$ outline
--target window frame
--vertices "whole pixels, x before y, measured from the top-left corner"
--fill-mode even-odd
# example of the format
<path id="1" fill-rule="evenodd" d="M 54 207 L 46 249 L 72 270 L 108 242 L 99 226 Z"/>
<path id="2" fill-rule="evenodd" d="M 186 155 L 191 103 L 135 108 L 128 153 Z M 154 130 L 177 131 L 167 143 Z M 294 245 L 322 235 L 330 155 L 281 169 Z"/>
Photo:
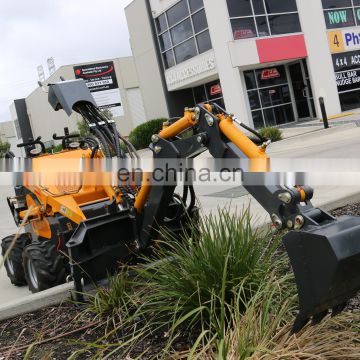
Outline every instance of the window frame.
<path id="1" fill-rule="evenodd" d="M 253 118 L 253 113 L 257 112 L 261 112 L 263 121 L 263 127 L 270 126 L 266 122 L 264 111 L 266 110 L 270 110 L 274 108 L 286 107 L 290 105 L 292 106 L 292 110 L 294 115 L 294 119 L 295 121 L 295 116 L 292 98 L 290 97 L 290 102 L 284 102 L 283 104 L 279 104 L 270 106 L 263 106 L 261 95 L 261 90 L 265 90 L 269 89 L 278 88 L 285 86 L 288 86 L 290 93 L 291 91 L 291 85 L 288 76 L 286 72 L 285 65 L 278 65 L 284 67 L 285 74 L 286 78 L 286 82 L 280 82 L 282 83 L 266 86 L 261 86 L 258 79 L 256 75 L 256 70 L 262 70 L 263 68 L 254 69 L 243 71 L 244 82 L 246 91 L 246 95 L 250 113 L 252 120 Z M 256 92 L 259 100 L 260 107 L 252 109 L 250 104 L 249 93 L 252 92 Z M 246 84 L 245 75 L 248 72 L 252 72 L 254 77 L 255 83 L 256 88 L 248 88 Z M 277 124 L 273 126 L 280 126 L 283 124 Z"/>
<path id="2" fill-rule="evenodd" d="M 209 28 L 208 26 L 201 31 L 195 32 L 195 29 L 193 19 L 194 15 L 204 11 L 206 17 L 205 9 L 204 5 L 196 10 L 192 12 L 189 0 L 182 0 L 185 1 L 189 11 L 189 15 L 185 17 L 176 23 L 170 26 L 168 21 L 167 12 L 168 11 L 180 2 L 177 2 L 167 9 L 159 14 L 154 20 L 156 35 L 159 49 L 161 56 L 162 63 L 164 70 L 167 70 L 182 63 L 187 60 L 179 62 L 176 59 L 175 53 L 175 49 L 185 43 L 191 39 L 193 39 L 195 43 L 197 57 L 205 52 L 200 52 L 197 40 L 198 36 L 206 32 L 209 32 Z M 190 20 L 191 26 L 192 34 L 180 42 L 174 45 L 173 40 L 171 34 L 171 30 L 186 20 Z M 167 32 L 169 33 L 170 41 L 170 47 L 166 50 L 162 50 L 160 41 L 160 37 Z M 168 52 L 171 50 L 174 61 L 174 65 L 169 67 L 165 67 L 164 54 Z M 165 15 L 166 27 L 164 31 L 160 32 L 157 26 L 156 21 L 159 17 Z M 213 47 L 211 46 L 209 50 Z"/>
<path id="3" fill-rule="evenodd" d="M 253 0 L 249 0 L 251 5 L 252 15 L 242 16 L 231 16 L 230 13 L 229 7 L 226 3 L 229 18 L 232 30 L 233 39 L 236 41 L 239 40 L 244 40 L 260 38 L 272 37 L 285 35 L 292 34 L 297 34 L 302 33 L 302 29 L 300 19 L 299 17 L 300 32 L 292 32 L 281 34 L 273 34 L 270 25 L 269 17 L 272 16 L 290 15 L 294 15 L 294 14 L 299 16 L 299 11 L 293 11 L 278 13 L 268 13 L 265 0 L 263 0 L 264 12 L 263 14 L 256 14 L 254 9 Z M 237 20 L 237 19 L 241 20 L 242 19 L 252 19 L 255 26 L 256 36 L 252 37 L 243 38 L 235 39 L 234 32 L 232 26 L 232 20 Z M 259 33 L 257 21 L 256 20 L 260 17 L 265 17 L 268 29 L 269 35 L 265 36 L 260 36 Z"/>
<path id="4" fill-rule="evenodd" d="M 196 105 L 199 103 L 196 101 L 195 90 L 197 88 L 202 88 L 206 98 L 206 102 L 215 102 L 220 100 L 224 100 L 223 92 L 222 91 L 221 96 L 211 99 L 209 98 L 208 93 L 206 86 L 213 83 L 218 82 L 221 87 L 221 84 L 220 79 L 216 79 L 218 80 L 214 80 L 191 88 L 193 97 L 194 104 Z"/>

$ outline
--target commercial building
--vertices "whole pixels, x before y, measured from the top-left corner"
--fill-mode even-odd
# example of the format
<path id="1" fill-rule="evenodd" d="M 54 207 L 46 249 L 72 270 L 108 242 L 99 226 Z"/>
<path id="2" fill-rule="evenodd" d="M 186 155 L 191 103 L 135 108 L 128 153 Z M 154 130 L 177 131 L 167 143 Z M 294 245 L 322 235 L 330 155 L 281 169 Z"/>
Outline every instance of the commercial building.
<path id="1" fill-rule="evenodd" d="M 64 133 L 64 127 L 68 127 L 70 132 L 77 132 L 77 122 L 81 120 L 81 116 L 75 113 L 69 118 L 64 111 L 55 112 L 48 102 L 47 84 L 60 81 L 60 77 L 68 80 L 81 78 L 85 80 L 100 109 L 106 109 L 111 112 L 119 130 L 123 135 L 127 136 L 133 128 L 154 116 L 151 106 L 145 109 L 134 62 L 132 57 L 127 57 L 95 62 L 63 66 L 47 79 L 42 88 L 38 87 L 28 96 L 24 99 L 15 100 L 10 107 L 11 119 L 15 124 L 18 142 L 26 141 L 30 138 L 41 136 L 46 145 L 50 147 L 53 143 L 53 133 L 60 135 Z"/>
<path id="2" fill-rule="evenodd" d="M 329 116 L 360 107 L 360 0 L 195 0 L 134 0 L 126 9 L 131 45 L 145 106 L 156 101 L 159 110 L 172 117 L 181 115 L 183 107 L 203 101 L 213 101 L 225 107 L 246 123 L 258 128 L 270 125 L 278 125 L 321 117 L 318 99 L 323 96 Z"/>

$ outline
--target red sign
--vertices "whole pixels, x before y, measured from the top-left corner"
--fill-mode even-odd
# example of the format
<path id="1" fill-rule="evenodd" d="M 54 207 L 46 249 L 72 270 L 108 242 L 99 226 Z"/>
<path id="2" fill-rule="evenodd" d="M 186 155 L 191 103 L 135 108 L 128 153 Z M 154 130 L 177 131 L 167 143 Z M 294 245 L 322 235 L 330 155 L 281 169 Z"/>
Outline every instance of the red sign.
<path id="1" fill-rule="evenodd" d="M 214 85 L 210 87 L 210 95 L 213 96 L 220 94 L 222 94 L 222 89 L 220 84 L 216 84 L 218 85 Z"/>
<path id="2" fill-rule="evenodd" d="M 252 30 L 250 29 L 239 29 L 234 31 L 234 38 L 235 40 L 247 38 L 252 38 L 256 36 Z"/>
<path id="3" fill-rule="evenodd" d="M 257 39 L 256 42 L 260 63 L 268 63 L 278 61 L 303 58 L 306 58 L 308 55 L 305 42 L 304 35 L 293 35 L 289 36 L 261 39 Z"/>
<path id="4" fill-rule="evenodd" d="M 271 68 L 273 69 L 266 69 L 262 71 L 261 76 L 261 80 L 266 80 L 275 78 L 279 78 L 280 77 L 280 73 L 279 72 L 276 68 Z"/>

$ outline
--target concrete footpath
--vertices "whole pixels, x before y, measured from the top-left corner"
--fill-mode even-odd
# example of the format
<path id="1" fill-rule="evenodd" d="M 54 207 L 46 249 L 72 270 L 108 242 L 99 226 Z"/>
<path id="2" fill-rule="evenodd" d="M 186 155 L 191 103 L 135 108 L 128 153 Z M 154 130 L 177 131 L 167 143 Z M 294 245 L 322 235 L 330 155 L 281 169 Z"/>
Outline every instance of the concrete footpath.
<path id="1" fill-rule="evenodd" d="M 350 156 L 360 160 L 360 128 L 351 123 L 327 130 L 319 130 L 295 134 L 281 142 L 273 144 L 269 147 L 269 157 L 274 158 L 312 158 L 317 157 L 342 158 L 346 159 Z M 30 294 L 26 287 L 16 287 L 10 284 L 4 269 L 0 269 L 0 320 L 22 313 L 29 312 L 44 306 L 59 303 L 67 298 L 71 284 L 66 285 L 37 294 Z M 196 193 L 205 214 L 216 211 L 219 206 L 224 207 L 228 206 L 235 210 L 251 205 L 251 211 L 259 225 L 269 221 L 269 217 L 263 208 L 240 186 L 224 185 L 210 185 L 196 186 Z M 329 210 L 351 203 L 360 202 L 360 183 L 358 187 L 341 187 L 337 186 L 325 187 L 315 187 L 314 205 Z M 0 187 L 0 238 L 14 233 L 16 228 L 6 202 L 6 196 L 13 193 L 11 187 Z"/>

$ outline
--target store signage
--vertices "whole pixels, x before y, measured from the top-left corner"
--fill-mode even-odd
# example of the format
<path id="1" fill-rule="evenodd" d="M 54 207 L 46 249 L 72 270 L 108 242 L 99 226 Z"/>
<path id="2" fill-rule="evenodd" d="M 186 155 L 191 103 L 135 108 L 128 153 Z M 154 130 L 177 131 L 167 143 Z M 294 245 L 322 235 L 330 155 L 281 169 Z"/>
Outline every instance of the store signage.
<path id="1" fill-rule="evenodd" d="M 347 71 L 336 73 L 336 79 L 339 92 L 342 91 L 357 89 L 360 87 L 360 70 L 354 70 L 352 71 Z"/>
<path id="2" fill-rule="evenodd" d="M 124 116 L 124 111 L 117 79 L 113 62 L 103 62 L 105 63 L 100 63 L 75 66 L 74 69 L 75 77 L 78 79 L 84 79 L 97 104 L 101 110 L 108 109 L 112 113 L 114 117 Z"/>
<path id="3" fill-rule="evenodd" d="M 344 70 L 350 70 L 360 68 L 360 50 L 356 51 L 354 51 L 337 54 L 333 54 L 332 57 L 333 61 L 334 69 L 336 72 Z"/>
<path id="4" fill-rule="evenodd" d="M 360 32 L 358 26 L 350 29 L 333 31 L 328 32 L 328 38 L 330 49 L 332 53 L 336 53 L 351 50 L 355 50 L 360 49 Z"/>
<path id="5" fill-rule="evenodd" d="M 343 24 L 347 24 L 350 19 L 348 17 L 348 12 L 345 10 L 341 10 L 337 11 L 329 11 L 327 14 L 330 26 L 331 25 L 336 25 Z"/>
<path id="6" fill-rule="evenodd" d="M 210 95 L 213 96 L 217 95 L 222 94 L 222 89 L 220 84 L 216 84 L 218 85 L 214 85 L 210 87 Z"/>
<path id="7" fill-rule="evenodd" d="M 240 39 L 251 38 L 256 37 L 256 34 L 250 29 L 242 29 L 238 30 L 235 30 L 234 33 L 234 39 L 236 40 Z"/>
<path id="8" fill-rule="evenodd" d="M 271 68 L 273 69 L 266 69 L 262 71 L 261 76 L 261 80 L 266 80 L 275 78 L 279 78 L 280 77 L 280 73 L 279 72 L 276 68 Z"/>
<path id="9" fill-rule="evenodd" d="M 188 61 L 191 65 L 184 67 L 185 63 L 181 64 L 171 69 L 167 70 L 165 74 L 166 80 L 168 87 L 172 87 L 180 84 L 190 79 L 207 73 L 211 71 L 216 69 L 216 62 L 213 53 L 211 56 L 201 60 L 200 62 L 194 62 L 195 58 Z"/>

